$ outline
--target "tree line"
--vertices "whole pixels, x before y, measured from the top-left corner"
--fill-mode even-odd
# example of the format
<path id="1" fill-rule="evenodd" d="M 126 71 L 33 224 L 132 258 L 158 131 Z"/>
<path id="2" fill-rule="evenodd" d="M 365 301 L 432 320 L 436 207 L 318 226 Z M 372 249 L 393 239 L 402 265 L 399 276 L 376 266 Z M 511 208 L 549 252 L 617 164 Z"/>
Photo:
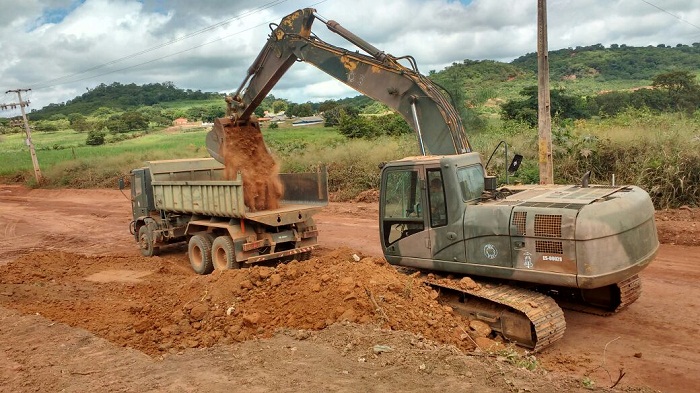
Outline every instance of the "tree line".
<path id="1" fill-rule="evenodd" d="M 554 120 L 581 119 L 586 119 L 594 116 L 611 117 L 630 108 L 639 109 L 645 108 L 657 112 L 683 112 L 691 115 L 700 109 L 700 87 L 693 72 L 680 70 L 659 74 L 653 77 L 650 88 L 642 88 L 629 91 L 618 91 L 608 92 L 589 97 L 568 95 L 564 89 L 555 89 L 550 91 L 551 111 Z M 508 101 L 501 106 L 501 118 L 508 120 L 515 120 L 523 122 L 533 127 L 537 126 L 538 100 L 537 86 L 528 86 L 521 91 L 522 99 L 516 99 Z"/>

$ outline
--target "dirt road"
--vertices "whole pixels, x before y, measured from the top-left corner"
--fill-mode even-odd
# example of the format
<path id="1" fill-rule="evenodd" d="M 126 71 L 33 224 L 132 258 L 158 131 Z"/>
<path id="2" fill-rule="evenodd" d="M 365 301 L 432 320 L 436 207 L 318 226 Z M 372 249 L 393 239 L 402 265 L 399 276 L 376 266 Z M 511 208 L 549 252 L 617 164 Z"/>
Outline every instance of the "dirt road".
<path id="1" fill-rule="evenodd" d="M 15 391 L 221 391 L 236 388 L 250 391 L 441 391 L 456 387 L 466 391 L 585 391 L 584 386 L 609 387 L 625 372 L 617 388 L 681 392 L 700 388 L 700 346 L 696 341 L 700 311 L 700 229 L 696 227 L 700 213 L 696 208 L 657 213 L 660 238 L 665 242 L 656 261 L 642 273 L 644 289 L 642 297 L 619 316 L 599 317 L 566 311 L 567 329 L 564 339 L 535 357 L 539 367 L 533 372 L 511 366 L 508 359 L 461 352 L 451 329 L 457 324 L 438 306 L 432 305 L 429 292 L 412 294 L 424 307 L 410 317 L 391 314 L 388 304 L 413 309 L 391 293 L 397 286 L 381 264 L 375 203 L 332 204 L 317 216 L 322 246 L 321 254 L 334 260 L 315 291 L 313 282 L 306 283 L 307 292 L 285 284 L 303 279 L 306 265 L 249 269 L 245 274 L 199 277 L 190 272 L 183 247 L 174 247 L 159 258 L 141 258 L 128 231 L 130 209 L 128 200 L 115 190 L 29 190 L 16 186 L 0 186 L 0 327 L 0 390 Z M 342 277 L 363 269 L 377 282 L 362 284 L 386 300 L 387 319 L 393 330 L 373 322 L 373 309 L 365 309 L 356 292 L 363 277 L 354 277 L 342 298 L 332 298 L 349 280 Z M 289 292 L 277 300 L 259 278 L 277 274 Z M 364 259 L 346 271 L 345 256 L 356 252 Z M 229 331 L 222 323 L 230 309 L 239 325 Z M 302 302 L 313 298 L 314 292 L 321 296 L 311 308 Z M 323 309 L 331 312 L 315 319 L 305 317 Z M 286 310 L 283 319 L 264 309 Z M 522 363 L 533 359 L 517 358 Z"/>

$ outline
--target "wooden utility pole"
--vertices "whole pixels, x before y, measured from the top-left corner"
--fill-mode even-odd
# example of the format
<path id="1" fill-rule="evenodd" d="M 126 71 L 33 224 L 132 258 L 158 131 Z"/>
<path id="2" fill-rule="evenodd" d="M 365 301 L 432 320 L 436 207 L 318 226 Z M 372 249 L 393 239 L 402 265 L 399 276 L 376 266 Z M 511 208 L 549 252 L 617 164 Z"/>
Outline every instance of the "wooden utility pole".
<path id="1" fill-rule="evenodd" d="M 22 99 L 21 92 L 29 91 L 32 89 L 15 89 L 6 91 L 6 94 L 12 92 L 17 93 L 19 101 L 19 103 L 2 104 L 1 108 L 6 110 L 9 106 L 14 109 L 19 106 L 21 110 L 23 120 L 26 136 L 26 143 L 29 148 L 34 169 L 34 173 L 37 183 L 41 182 L 42 176 L 38 161 L 33 143 L 31 139 L 31 132 L 30 128 L 24 107 L 29 105 L 29 101 L 23 101 Z"/>
<path id="2" fill-rule="evenodd" d="M 549 78 L 548 49 L 547 26 L 546 0 L 538 0 L 538 43 L 537 47 L 538 63 L 538 103 L 539 169 L 540 184 L 553 184 L 553 163 L 552 150 L 550 97 Z"/>

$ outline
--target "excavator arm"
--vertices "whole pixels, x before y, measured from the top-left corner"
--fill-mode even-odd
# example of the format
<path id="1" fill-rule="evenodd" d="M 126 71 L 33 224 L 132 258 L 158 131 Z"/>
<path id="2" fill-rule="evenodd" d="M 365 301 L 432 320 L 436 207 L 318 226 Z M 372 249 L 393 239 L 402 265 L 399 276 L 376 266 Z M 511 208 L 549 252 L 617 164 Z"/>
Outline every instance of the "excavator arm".
<path id="1" fill-rule="evenodd" d="M 354 89 L 388 106 L 401 115 L 416 133 L 422 154 L 448 155 L 470 152 L 471 148 L 458 113 L 438 85 L 419 73 L 412 57 L 408 56 L 397 58 L 379 50 L 333 21 L 325 21 L 314 13 L 314 9 L 307 8 L 293 13 L 283 18 L 279 25 L 271 25 L 272 31 L 266 44 L 249 69 L 246 77 L 232 97 L 227 97 L 227 114 L 237 123 L 250 121 L 253 112 L 294 62 L 303 61 L 311 64 Z M 369 54 L 367 55 L 331 45 L 312 34 L 311 27 L 316 18 L 330 29 Z M 215 129 L 207 136 L 207 148 L 214 158 L 223 162 L 218 153 L 225 137 Z M 398 62 L 402 59 L 407 60 L 413 68 L 408 68 Z"/>

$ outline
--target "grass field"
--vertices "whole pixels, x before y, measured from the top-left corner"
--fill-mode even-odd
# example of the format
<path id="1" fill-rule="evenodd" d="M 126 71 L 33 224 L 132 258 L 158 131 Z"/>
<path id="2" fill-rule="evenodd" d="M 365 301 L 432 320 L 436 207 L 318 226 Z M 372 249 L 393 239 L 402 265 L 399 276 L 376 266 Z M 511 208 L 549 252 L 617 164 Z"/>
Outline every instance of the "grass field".
<path id="1" fill-rule="evenodd" d="M 656 115 L 643 111 L 631 111 L 609 119 L 582 120 L 553 128 L 555 179 L 558 184 L 577 183 L 586 171 L 592 170 L 594 183 L 607 184 L 614 173 L 619 183 L 638 185 L 650 192 L 657 207 L 700 205 L 700 113 L 693 116 L 674 114 Z M 209 156 L 204 146 L 207 129 L 171 129 L 155 130 L 138 137 L 100 146 L 86 146 L 84 142 L 86 135 L 67 130 L 49 133 L 36 132 L 33 136 L 46 187 L 115 187 L 118 178 L 128 176 L 131 169 L 142 166 L 147 160 L 205 157 Z M 310 171 L 323 164 L 329 169 L 329 189 L 339 201 L 350 199 L 365 190 L 379 187 L 379 163 L 417 154 L 417 144 L 413 134 L 395 138 L 385 137 L 373 140 L 348 140 L 335 129 L 318 126 L 294 127 L 288 124 L 276 129 L 262 128 L 265 142 L 279 162 L 283 172 Z M 509 179 L 533 184 L 539 181 L 537 142 L 537 130 L 518 124 L 491 119 L 487 130 L 469 136 L 474 150 L 481 152 L 484 163 L 501 140 L 507 142 L 511 159 L 515 152 L 525 157 L 520 170 Z M 29 186 L 33 184 L 31 159 L 22 134 L 0 135 L 0 181 L 25 181 Z M 501 148 L 495 155 L 487 170 L 504 181 L 506 162 Z"/>
<path id="2" fill-rule="evenodd" d="M 83 185 L 80 181 L 69 181 L 64 172 L 71 172 L 75 177 L 77 170 L 91 171 L 113 177 L 115 173 L 127 174 L 131 168 L 141 166 L 145 161 L 164 159 L 206 157 L 205 138 L 208 129 L 172 129 L 154 130 L 134 138 L 98 146 L 85 146 L 86 134 L 68 130 L 52 132 L 34 132 L 32 136 L 41 170 L 47 179 L 47 185 L 87 187 L 95 186 L 94 181 L 101 176 L 93 174 Z M 275 155 L 282 156 L 288 155 L 313 146 L 334 146 L 345 140 L 335 129 L 318 126 L 296 127 L 283 124 L 280 128 L 272 130 L 263 128 L 263 136 Z M 30 180 L 32 171 L 32 163 L 28 148 L 24 143 L 25 135 L 21 134 L 0 135 L 0 177 Z M 113 136 L 108 135 L 107 141 Z"/>
<path id="3" fill-rule="evenodd" d="M 97 146 L 89 146 L 85 145 L 86 134 L 80 134 L 70 130 L 48 133 L 35 132 L 32 136 L 40 166 L 42 170 L 49 171 L 57 164 L 73 160 L 99 160 L 106 157 L 113 157 L 125 154 L 134 154 L 141 155 L 144 161 L 161 157 L 166 153 L 179 156 L 202 156 L 199 152 L 203 150 L 205 131 L 170 134 L 159 132 L 152 133 L 133 139 Z M 0 144 L 0 152 L 3 158 L 0 168 L 0 176 L 10 176 L 22 171 L 32 170 L 32 163 L 28 148 L 24 143 L 24 134 L 4 135 Z"/>

